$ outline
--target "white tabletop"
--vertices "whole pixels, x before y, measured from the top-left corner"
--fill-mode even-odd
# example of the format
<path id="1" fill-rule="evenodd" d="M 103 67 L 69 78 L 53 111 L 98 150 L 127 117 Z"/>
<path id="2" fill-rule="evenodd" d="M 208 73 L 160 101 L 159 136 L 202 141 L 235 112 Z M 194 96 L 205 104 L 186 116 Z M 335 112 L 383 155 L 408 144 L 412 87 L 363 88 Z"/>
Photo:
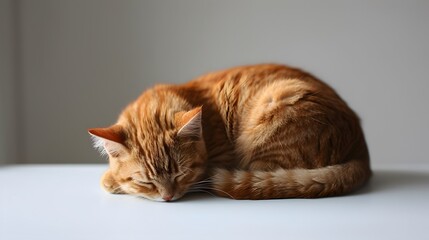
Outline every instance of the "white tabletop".
<path id="1" fill-rule="evenodd" d="M 23 165 L 0 167 L 0 240 L 17 239 L 101 239 L 105 240 L 112 239 L 245 239 L 387 239 L 429 239 L 429 165 L 416 167 L 380 167 L 375 169 L 371 184 L 353 195 L 320 199 L 291 199 L 256 201 L 243 201 L 214 197 L 207 194 L 190 195 L 177 202 L 155 202 L 131 196 L 108 194 L 98 187 L 99 178 L 106 166 L 102 165 Z"/>

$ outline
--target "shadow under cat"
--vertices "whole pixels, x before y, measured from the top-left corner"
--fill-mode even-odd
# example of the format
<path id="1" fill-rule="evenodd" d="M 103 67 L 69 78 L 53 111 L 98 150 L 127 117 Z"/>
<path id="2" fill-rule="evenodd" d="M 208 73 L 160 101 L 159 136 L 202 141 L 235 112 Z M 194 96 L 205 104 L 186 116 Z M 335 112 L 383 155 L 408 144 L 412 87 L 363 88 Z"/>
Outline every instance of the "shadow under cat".
<path id="1" fill-rule="evenodd" d="M 401 170 L 377 170 L 373 172 L 373 175 L 368 184 L 351 195 L 356 195 L 376 193 L 382 193 L 400 191 L 404 190 L 404 188 L 409 189 L 415 189 L 417 188 L 422 189 L 423 186 L 429 186 L 429 174 L 427 173 L 409 171 Z"/>

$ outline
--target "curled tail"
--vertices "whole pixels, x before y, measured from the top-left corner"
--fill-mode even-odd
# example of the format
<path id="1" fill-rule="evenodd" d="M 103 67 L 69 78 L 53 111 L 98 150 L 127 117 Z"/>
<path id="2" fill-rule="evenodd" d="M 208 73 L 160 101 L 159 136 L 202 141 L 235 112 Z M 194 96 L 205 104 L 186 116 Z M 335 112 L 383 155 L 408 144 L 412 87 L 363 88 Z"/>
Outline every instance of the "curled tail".
<path id="1" fill-rule="evenodd" d="M 235 199 L 263 199 L 286 198 L 316 198 L 346 194 L 360 187 L 368 180 L 371 175 L 368 161 L 356 160 L 351 161 L 341 164 L 314 169 L 279 169 L 271 171 L 261 171 L 239 170 L 230 171 L 223 169 L 216 169 L 213 176 L 213 188 L 215 193 L 221 196 L 228 197 Z"/>

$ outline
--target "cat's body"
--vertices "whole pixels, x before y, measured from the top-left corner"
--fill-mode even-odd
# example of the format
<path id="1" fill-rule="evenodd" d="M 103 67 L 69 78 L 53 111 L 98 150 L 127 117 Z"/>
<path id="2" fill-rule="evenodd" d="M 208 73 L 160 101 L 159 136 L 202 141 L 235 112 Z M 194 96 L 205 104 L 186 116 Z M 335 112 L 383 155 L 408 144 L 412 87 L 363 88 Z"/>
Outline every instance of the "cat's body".
<path id="1" fill-rule="evenodd" d="M 103 186 L 110 192 L 134 194 L 151 199 L 168 201 L 177 199 L 190 190 L 209 190 L 219 195 L 236 199 L 260 199 L 302 197 L 308 198 L 338 195 L 350 192 L 365 183 L 370 176 L 369 156 L 363 133 L 357 116 L 331 88 L 307 73 L 281 65 L 267 64 L 234 68 L 206 75 L 182 85 L 163 85 L 147 90 L 124 110 L 116 124 L 109 128 L 90 129 L 90 132 L 110 156 L 110 168 L 102 178 Z"/>

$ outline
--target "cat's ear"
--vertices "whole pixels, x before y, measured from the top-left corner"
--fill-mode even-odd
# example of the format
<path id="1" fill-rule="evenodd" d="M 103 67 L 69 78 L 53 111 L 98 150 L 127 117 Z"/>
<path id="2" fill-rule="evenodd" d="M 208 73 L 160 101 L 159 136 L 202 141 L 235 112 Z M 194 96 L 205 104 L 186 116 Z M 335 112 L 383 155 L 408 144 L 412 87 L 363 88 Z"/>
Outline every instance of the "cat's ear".
<path id="1" fill-rule="evenodd" d="M 125 136 L 123 129 L 120 125 L 114 125 L 107 128 L 94 128 L 87 130 L 92 137 L 95 149 L 99 149 L 102 154 L 109 154 L 110 156 L 117 157 L 121 155 L 126 153 L 127 151 L 126 147 L 124 146 Z"/>
<path id="2" fill-rule="evenodd" d="M 179 112 L 176 116 L 176 124 L 177 124 L 179 128 L 178 135 L 180 137 L 190 137 L 199 139 L 202 138 L 202 107 L 198 107 L 186 112 Z"/>

